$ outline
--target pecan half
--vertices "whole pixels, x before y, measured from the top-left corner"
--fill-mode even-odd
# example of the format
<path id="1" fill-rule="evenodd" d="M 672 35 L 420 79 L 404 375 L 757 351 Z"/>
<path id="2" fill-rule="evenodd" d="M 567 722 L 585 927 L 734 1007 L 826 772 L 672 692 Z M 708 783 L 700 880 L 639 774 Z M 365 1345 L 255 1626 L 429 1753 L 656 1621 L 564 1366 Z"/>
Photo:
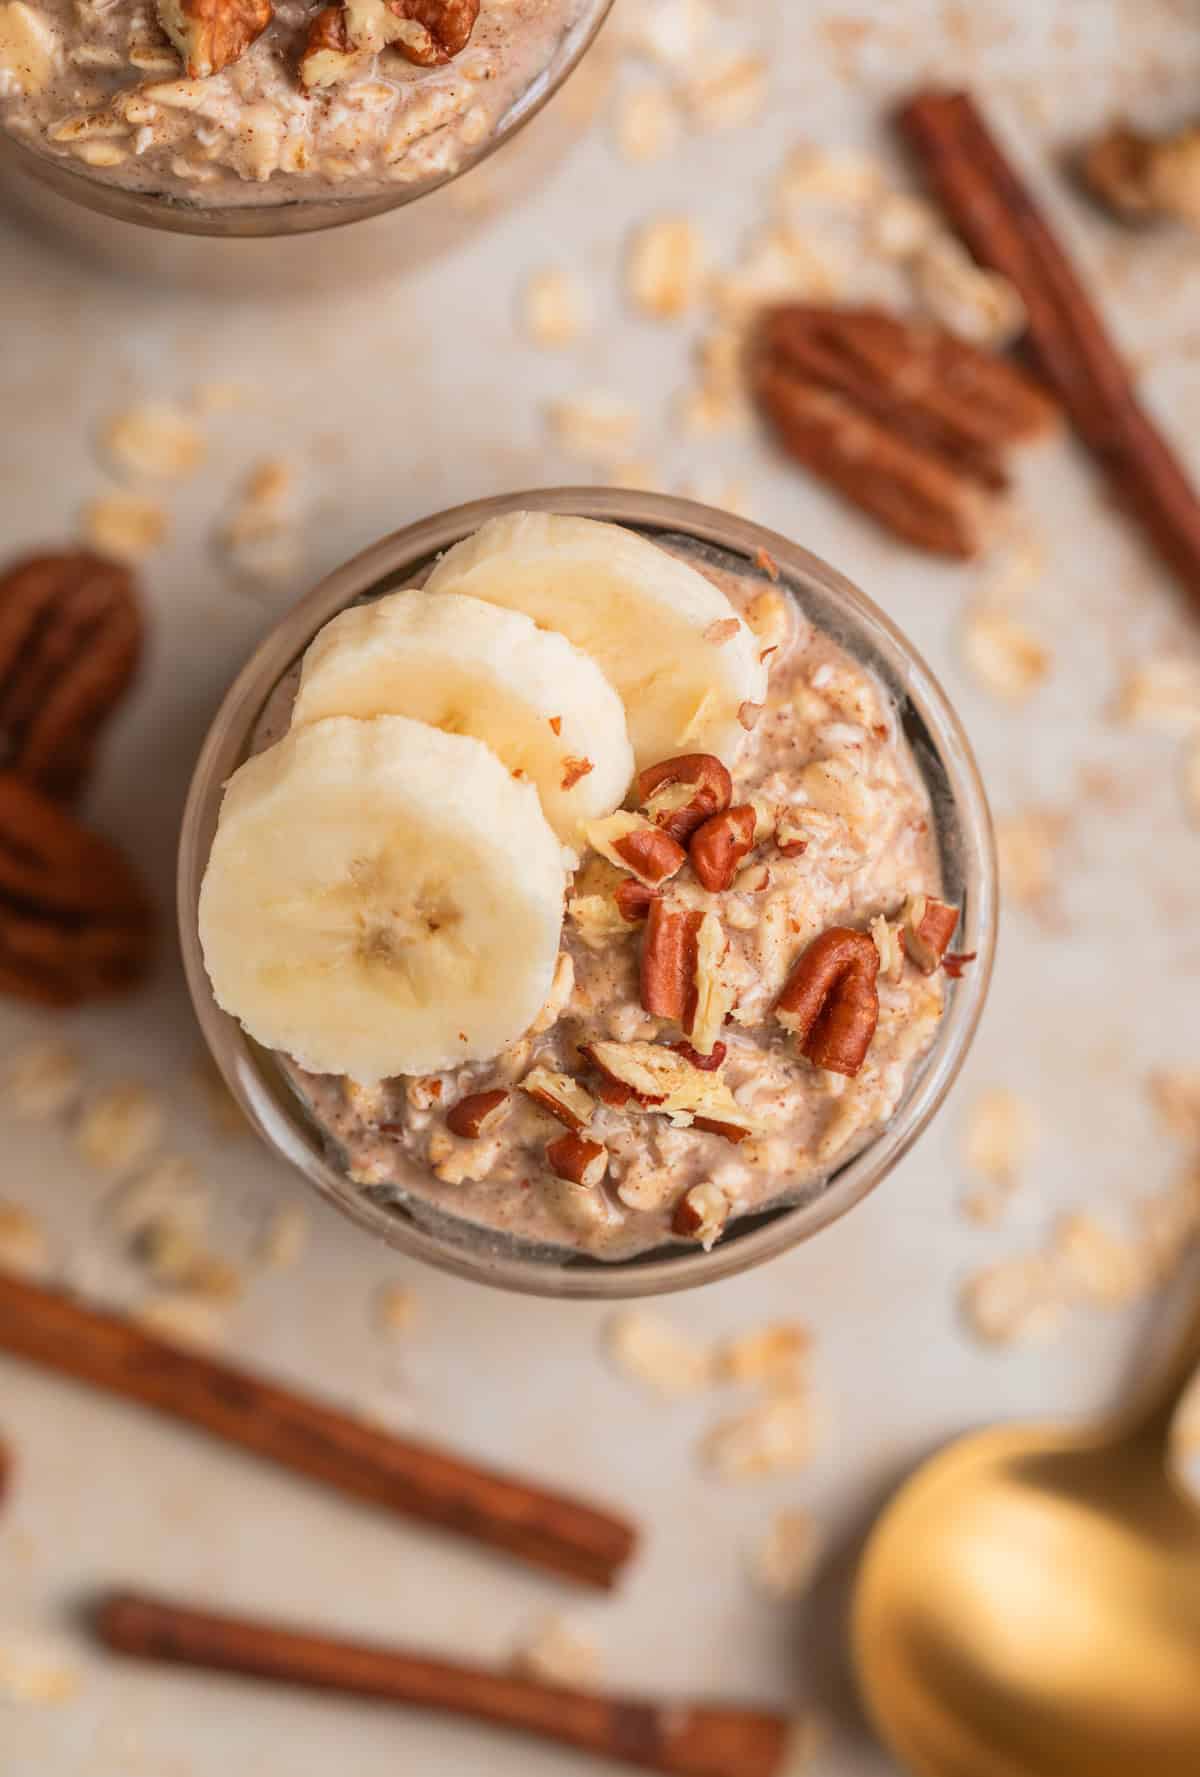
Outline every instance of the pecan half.
<path id="1" fill-rule="evenodd" d="M 508 1090 L 495 1088 L 468 1095 L 456 1103 L 447 1114 L 446 1125 L 452 1134 L 469 1139 L 475 1139 L 490 1133 L 503 1117 L 510 1097 Z"/>
<path id="2" fill-rule="evenodd" d="M 207 78 L 220 72 L 240 58 L 271 22 L 274 13 L 271 0 L 156 0 L 157 15 L 163 30 L 183 60 L 188 77 L 194 79 Z"/>
<path id="3" fill-rule="evenodd" d="M 576 1185 L 593 1188 L 601 1183 L 608 1169 L 608 1151 L 602 1144 L 572 1132 L 568 1132 L 548 1145 L 545 1152 L 548 1164 L 557 1177 Z"/>
<path id="4" fill-rule="evenodd" d="M 713 892 L 722 892 L 730 888 L 740 865 L 754 847 L 757 814 L 750 805 L 740 805 L 710 818 L 693 834 L 689 848 L 689 857 L 696 874 L 703 886 Z"/>
<path id="5" fill-rule="evenodd" d="M 348 7 L 338 0 L 338 4 L 324 7 L 310 23 L 299 66 L 300 80 L 306 91 L 334 85 L 348 76 L 361 60 L 391 47 L 412 63 L 428 67 L 443 65 L 468 44 L 478 15 L 480 0 L 356 0 Z"/>
<path id="6" fill-rule="evenodd" d="M 14 772 L 0 772 L 0 992 L 41 1004 L 67 1006 L 129 990 L 145 975 L 152 952 L 152 915 L 144 890 L 121 852 L 106 840 L 80 825 L 71 815 Z"/>
<path id="7" fill-rule="evenodd" d="M 918 895 L 910 899 L 905 908 L 903 922 L 903 941 L 905 950 L 913 962 L 924 974 L 933 974 L 941 965 L 959 921 L 959 909 L 932 897 Z"/>
<path id="8" fill-rule="evenodd" d="M 776 1005 L 775 1016 L 795 1036 L 802 1053 L 818 1067 L 853 1077 L 861 1068 L 875 1031 L 878 1015 L 877 979 L 879 959 L 874 941 L 865 932 L 837 926 L 825 931 L 807 947 L 791 974 Z"/>
<path id="9" fill-rule="evenodd" d="M 688 754 L 666 760 L 643 770 L 636 779 L 636 799 L 652 823 L 667 833 L 679 844 L 686 845 L 691 836 L 706 820 L 728 808 L 732 799 L 732 781 L 728 770 L 718 757 L 706 754 Z"/>
<path id="10" fill-rule="evenodd" d="M 981 551 L 999 513 L 999 497 L 1009 485 L 1004 453 L 1012 445 L 1037 437 L 1050 427 L 1056 410 L 1042 390 L 1012 364 L 928 323 L 903 320 L 878 309 L 788 303 L 766 312 L 749 359 L 753 392 L 787 452 L 900 537 L 932 553 L 968 559 Z"/>
<path id="11" fill-rule="evenodd" d="M 670 1019 L 686 1027 L 695 1008 L 699 932 L 705 915 L 698 911 L 672 911 L 661 901 L 656 901 L 649 910 L 643 941 L 640 972 L 640 996 L 643 1009 L 651 1015 Z"/>
<path id="12" fill-rule="evenodd" d="M 80 789 L 91 765 L 99 732 L 130 684 L 141 654 L 144 626 L 129 570 L 84 551 L 26 558 L 0 578 L 0 758 L 54 796 L 71 797 Z"/>

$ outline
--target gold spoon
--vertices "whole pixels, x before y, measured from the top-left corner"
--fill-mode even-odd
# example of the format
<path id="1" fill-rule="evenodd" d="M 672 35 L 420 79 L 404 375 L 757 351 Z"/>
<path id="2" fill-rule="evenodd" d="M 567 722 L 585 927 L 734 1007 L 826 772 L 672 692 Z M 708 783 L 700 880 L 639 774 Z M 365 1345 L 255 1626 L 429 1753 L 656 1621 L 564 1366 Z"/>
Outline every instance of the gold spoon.
<path id="1" fill-rule="evenodd" d="M 921 1468 L 887 1508 L 868 1541 L 854 1596 L 853 1643 L 860 1684 L 879 1735 L 903 1765 L 919 1777 L 1193 1777 L 1200 1777 L 1200 1514 L 1171 1475 L 1169 1442 L 1172 1417 L 1200 1360 L 1200 1302 L 1161 1368 L 1131 1408 L 1078 1432 L 1042 1425 L 1000 1428 L 961 1439 Z"/>

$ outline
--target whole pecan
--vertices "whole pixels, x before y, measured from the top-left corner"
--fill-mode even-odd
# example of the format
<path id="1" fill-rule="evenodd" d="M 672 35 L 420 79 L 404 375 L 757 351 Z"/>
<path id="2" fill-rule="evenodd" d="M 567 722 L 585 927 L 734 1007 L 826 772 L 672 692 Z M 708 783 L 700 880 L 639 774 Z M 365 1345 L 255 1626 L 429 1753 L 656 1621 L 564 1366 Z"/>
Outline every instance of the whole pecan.
<path id="1" fill-rule="evenodd" d="M 849 1076 L 857 1074 L 867 1054 L 878 1021 L 877 977 L 880 957 L 870 935 L 850 928 L 834 927 L 824 932 L 807 947 L 791 974 L 775 1007 L 776 1019 L 795 1035 L 802 1053 L 818 1067 Z"/>
<path id="2" fill-rule="evenodd" d="M 85 551 L 26 558 L 0 577 L 0 764 L 19 771 L 51 794 L 69 798 L 79 790 L 89 770 L 100 730 L 131 682 L 142 652 L 143 624 L 132 578 L 126 569 Z"/>
<path id="3" fill-rule="evenodd" d="M 0 772 L 0 992 L 43 1004 L 66 1006 L 128 990 L 144 975 L 151 956 L 152 920 L 147 897 L 121 852 L 109 842 L 80 825 L 71 815 L 14 772 Z"/>
<path id="4" fill-rule="evenodd" d="M 707 754 L 687 754 L 662 761 L 643 770 L 636 779 L 636 799 L 650 820 L 679 844 L 686 845 L 691 836 L 706 820 L 728 808 L 732 799 L 732 781 L 728 770 L 718 757 Z"/>

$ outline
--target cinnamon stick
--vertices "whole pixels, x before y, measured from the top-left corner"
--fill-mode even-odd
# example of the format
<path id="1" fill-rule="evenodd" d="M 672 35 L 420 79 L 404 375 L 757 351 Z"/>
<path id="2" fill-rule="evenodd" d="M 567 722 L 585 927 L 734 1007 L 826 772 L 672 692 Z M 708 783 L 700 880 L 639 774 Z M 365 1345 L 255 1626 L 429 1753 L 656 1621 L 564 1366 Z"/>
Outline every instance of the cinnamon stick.
<path id="1" fill-rule="evenodd" d="M 229 1617 L 138 1594 L 117 1593 L 100 1600 L 93 1627 L 106 1647 L 128 1656 L 407 1705 L 489 1723 L 637 1768 L 682 1777 L 784 1777 L 794 1729 L 785 1716 L 736 1706 L 677 1704 L 610 1696 L 554 1686 L 513 1674 L 436 1659 L 400 1649 L 337 1640 L 260 1621 Z"/>
<path id="2" fill-rule="evenodd" d="M 988 128 L 974 100 L 966 93 L 926 92 L 915 97 L 899 112 L 899 128 L 917 155 L 937 195 L 979 262 L 1005 275 L 1021 293 L 1028 315 L 1027 347 L 1044 377 L 1057 393 L 1077 431 L 1109 478 L 1115 493 L 1200 610 L 1200 497 L 1175 453 L 1140 404 L 1127 365 L 1062 245 Z"/>
<path id="3" fill-rule="evenodd" d="M 0 1349 L 149 1407 L 343 1493 L 489 1545 L 556 1574 L 600 1588 L 611 1588 L 635 1547 L 636 1535 L 627 1521 L 519 1479 L 473 1465 L 438 1448 L 395 1437 L 334 1408 L 202 1354 L 171 1345 L 118 1316 L 82 1305 L 64 1294 L 0 1273 Z"/>

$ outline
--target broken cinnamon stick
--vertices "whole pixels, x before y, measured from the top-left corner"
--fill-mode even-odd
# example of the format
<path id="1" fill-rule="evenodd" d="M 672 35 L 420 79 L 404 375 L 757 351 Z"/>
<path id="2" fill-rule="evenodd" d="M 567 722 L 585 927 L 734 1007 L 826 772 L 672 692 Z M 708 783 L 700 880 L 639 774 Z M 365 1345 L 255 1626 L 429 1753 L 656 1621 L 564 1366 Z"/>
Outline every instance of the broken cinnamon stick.
<path id="1" fill-rule="evenodd" d="M 475 1466 L 440 1449 L 395 1437 L 336 1409 L 207 1356 L 173 1346 L 120 1317 L 81 1304 L 61 1293 L 0 1273 L 0 1349 L 193 1425 L 220 1439 L 341 1492 L 494 1547 L 561 1576 L 601 1588 L 611 1588 L 636 1545 L 635 1531 L 627 1521 L 514 1477 Z"/>
<path id="2" fill-rule="evenodd" d="M 961 235 L 982 264 L 1005 275 L 1019 291 L 1029 316 L 1026 344 L 1040 371 L 1058 395 L 1078 433 L 1109 477 L 1115 496 L 1133 516 L 1194 603 L 1200 609 L 1200 498 L 1174 451 L 1141 406 L 1125 362 L 1072 263 L 1022 180 L 1010 165 L 972 98 L 965 93 L 923 92 L 900 111 L 898 127 L 919 158 L 933 188 Z"/>
<path id="3" fill-rule="evenodd" d="M 487 1722 L 633 1767 L 683 1777 L 785 1777 L 796 1728 L 783 1715 L 738 1706 L 669 1704 L 566 1689 L 506 1672 L 454 1663 L 399 1649 L 340 1641 L 267 1623 L 215 1614 L 142 1595 L 117 1593 L 102 1599 L 94 1615 L 95 1632 L 108 1648 L 129 1656 L 401 1704 Z"/>

